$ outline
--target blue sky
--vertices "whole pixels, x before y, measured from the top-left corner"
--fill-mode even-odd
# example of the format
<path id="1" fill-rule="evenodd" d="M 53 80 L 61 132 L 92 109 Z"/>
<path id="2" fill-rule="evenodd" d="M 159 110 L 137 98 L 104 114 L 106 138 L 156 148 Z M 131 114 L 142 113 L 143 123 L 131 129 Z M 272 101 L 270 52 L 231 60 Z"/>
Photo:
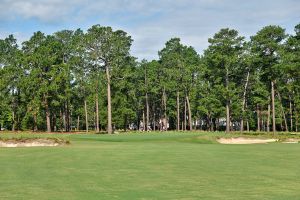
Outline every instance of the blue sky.
<path id="1" fill-rule="evenodd" d="M 4 38 L 9 34 L 13 34 L 21 41 L 29 39 L 32 33 L 39 30 L 48 34 L 65 29 L 75 29 L 79 28 L 86 30 L 94 24 L 99 24 L 105 26 L 111 26 L 115 29 L 121 29 L 127 32 L 134 40 L 132 48 L 132 54 L 140 59 L 156 59 L 158 51 L 163 48 L 165 42 L 172 37 L 180 37 L 183 43 L 194 47 L 201 54 L 208 45 L 207 39 L 213 36 L 219 29 L 227 27 L 237 29 L 241 35 L 248 37 L 255 34 L 258 30 L 267 25 L 279 25 L 286 29 L 287 33 L 293 34 L 294 26 L 300 22 L 300 0 L 250 0 L 246 1 L 238 0 L 108 0 L 110 1 L 99 0 L 0 0 L 0 38 Z"/>

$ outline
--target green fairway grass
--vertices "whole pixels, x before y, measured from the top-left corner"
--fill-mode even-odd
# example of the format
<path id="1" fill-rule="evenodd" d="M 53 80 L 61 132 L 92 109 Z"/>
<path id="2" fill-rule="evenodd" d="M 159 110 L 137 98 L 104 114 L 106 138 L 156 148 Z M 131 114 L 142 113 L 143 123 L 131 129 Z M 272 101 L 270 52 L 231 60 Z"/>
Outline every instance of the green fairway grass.
<path id="1" fill-rule="evenodd" d="M 0 134 L 1 138 L 18 137 L 58 137 L 70 140 L 71 144 L 59 147 L 5 148 L 0 148 L 0 200 L 15 199 L 37 200 L 50 199 L 76 199 L 80 200 L 97 199 L 188 199 L 256 199 L 289 200 L 300 199 L 300 144 L 285 144 L 279 143 L 247 145 L 228 145 L 216 144 L 215 137 L 224 137 L 225 133 L 172 133 L 141 133 L 112 135 L 78 134 L 74 135 L 66 134 L 39 134 L 35 135 L 29 134 Z"/>

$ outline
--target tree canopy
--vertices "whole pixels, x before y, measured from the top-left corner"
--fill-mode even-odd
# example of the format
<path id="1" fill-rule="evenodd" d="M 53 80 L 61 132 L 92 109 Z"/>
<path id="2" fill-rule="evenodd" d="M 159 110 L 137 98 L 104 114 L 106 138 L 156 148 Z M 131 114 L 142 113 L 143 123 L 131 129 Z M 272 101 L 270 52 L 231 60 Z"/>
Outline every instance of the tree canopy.
<path id="1" fill-rule="evenodd" d="M 81 130 L 112 133 L 118 129 L 131 130 L 136 129 L 148 131 L 155 130 L 190 130 L 231 131 L 235 130 L 280 131 L 298 131 L 300 106 L 300 23 L 295 28 L 295 33 L 291 35 L 285 34 L 285 29 L 279 26 L 265 26 L 248 40 L 233 29 L 224 28 L 208 39 L 208 47 L 201 56 L 192 46 L 184 45 L 179 38 L 171 38 L 158 53 L 158 59 L 150 61 L 144 60 L 140 61 L 131 55 L 131 47 L 133 40 L 126 32 L 98 25 L 94 25 L 86 31 L 79 30 L 61 30 L 50 35 L 37 31 L 20 46 L 12 34 L 0 41 L 0 129 L 44 131 L 77 131 Z"/>

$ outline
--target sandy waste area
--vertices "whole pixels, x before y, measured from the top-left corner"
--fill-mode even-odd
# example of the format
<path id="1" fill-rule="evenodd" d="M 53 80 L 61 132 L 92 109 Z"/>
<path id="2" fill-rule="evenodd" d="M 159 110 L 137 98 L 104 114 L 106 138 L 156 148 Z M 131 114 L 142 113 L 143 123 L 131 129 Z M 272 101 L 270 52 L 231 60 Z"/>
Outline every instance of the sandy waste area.
<path id="1" fill-rule="evenodd" d="M 14 139 L 10 139 L 8 140 L 0 140 L 0 147 L 45 147 L 43 146 L 52 147 L 61 145 L 65 142 L 59 142 L 53 139 L 17 139 L 19 140 Z"/>
<path id="2" fill-rule="evenodd" d="M 219 143 L 224 144 L 266 144 L 272 142 L 276 142 L 279 140 L 277 139 L 267 139 L 251 138 L 247 138 L 239 137 L 237 138 L 221 138 L 217 140 Z"/>

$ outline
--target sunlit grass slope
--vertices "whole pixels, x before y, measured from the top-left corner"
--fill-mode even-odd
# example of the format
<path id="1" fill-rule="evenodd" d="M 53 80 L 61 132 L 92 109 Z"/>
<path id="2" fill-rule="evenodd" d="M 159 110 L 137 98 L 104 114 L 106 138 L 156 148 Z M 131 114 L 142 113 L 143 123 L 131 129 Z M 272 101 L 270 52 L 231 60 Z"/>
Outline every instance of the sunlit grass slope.
<path id="1" fill-rule="evenodd" d="M 62 137 L 71 141 L 70 145 L 58 147 L 12 148 L 0 148 L 0 199 L 35 199 L 39 200 L 48 199 L 138 199 L 273 199 L 300 199 L 300 144 L 283 144 L 279 143 L 250 145 L 224 145 L 218 144 L 213 140 L 217 136 L 224 136 L 224 134 L 196 133 L 189 134 L 172 132 L 174 133 L 151 133 L 108 135 L 50 135 L 54 137 Z M 12 134 L 2 134 L 0 137 L 12 137 Z M 33 137 L 32 135 L 26 134 L 21 137 Z M 38 137 L 50 137 L 44 135 Z"/>

